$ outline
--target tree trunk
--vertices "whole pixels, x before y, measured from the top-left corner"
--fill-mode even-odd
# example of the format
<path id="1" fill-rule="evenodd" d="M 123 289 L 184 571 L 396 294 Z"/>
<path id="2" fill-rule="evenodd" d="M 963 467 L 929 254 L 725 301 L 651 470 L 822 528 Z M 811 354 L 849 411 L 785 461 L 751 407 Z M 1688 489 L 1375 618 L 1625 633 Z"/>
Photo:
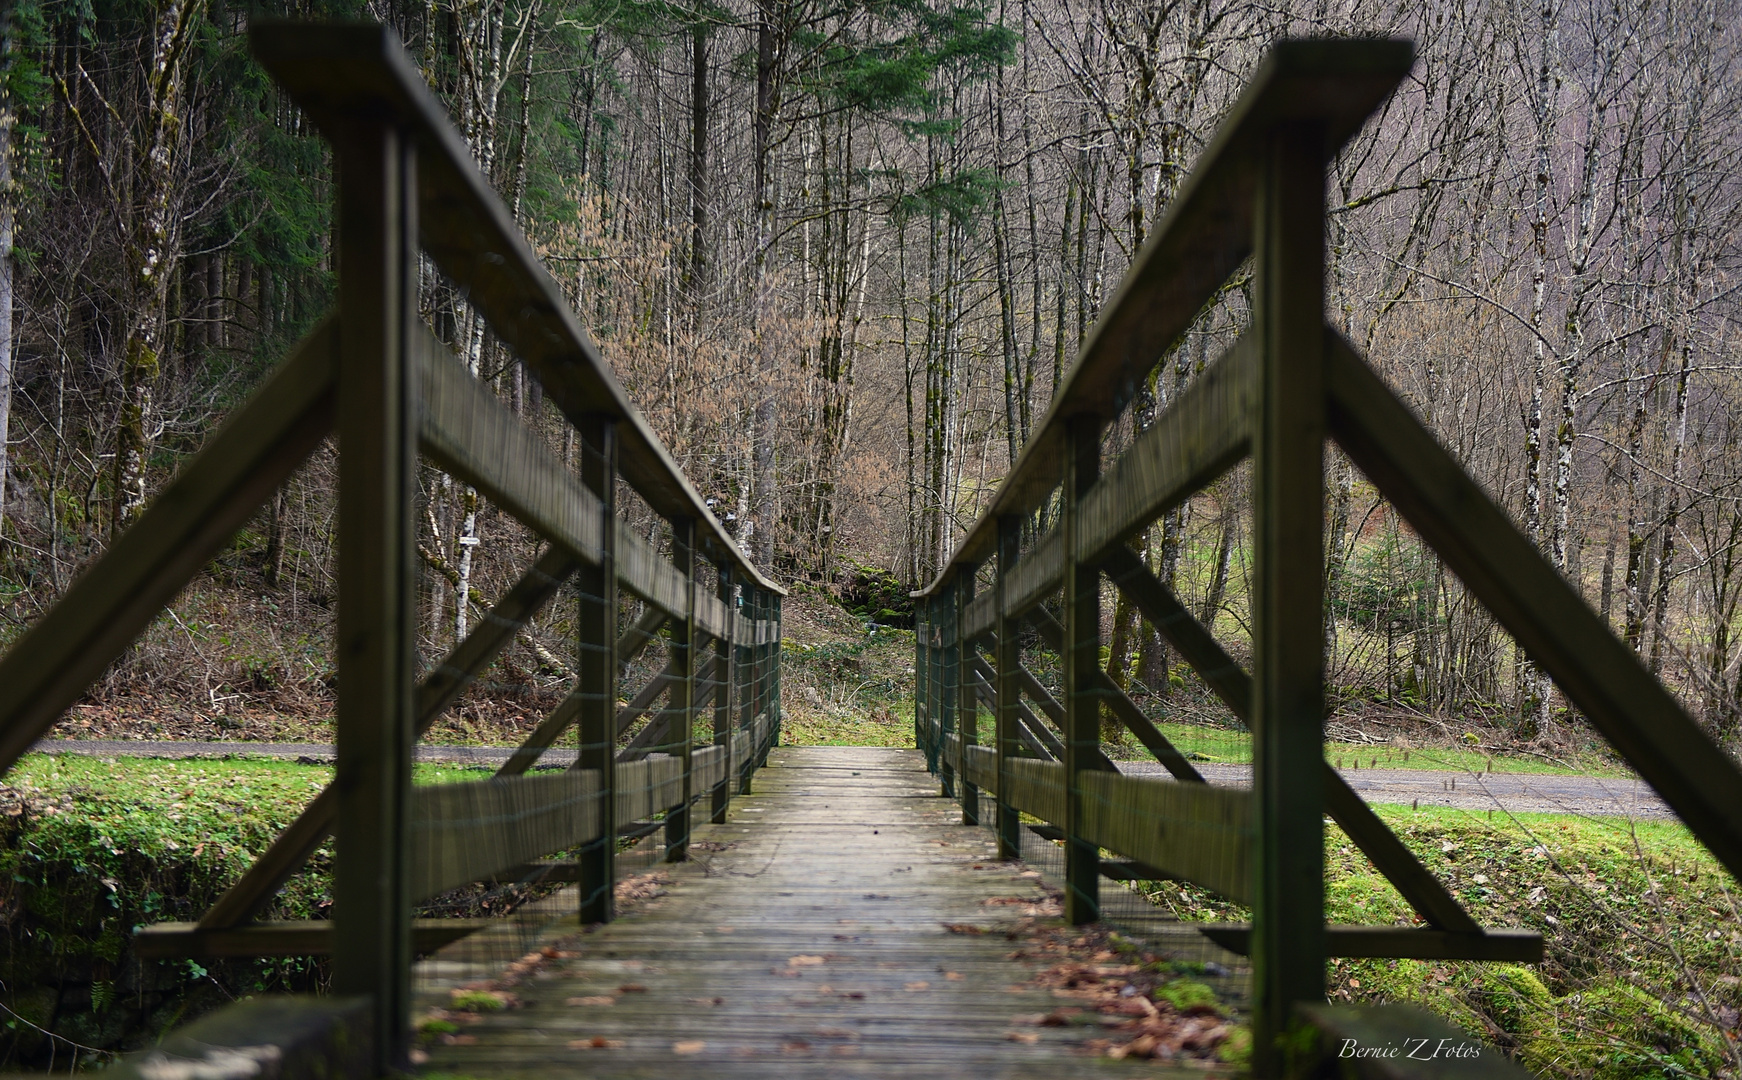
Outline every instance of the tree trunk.
<path id="1" fill-rule="evenodd" d="M 111 535 L 116 535 L 135 519 L 146 503 L 147 464 L 151 446 L 151 420 L 163 362 L 165 306 L 178 257 L 178 223 L 174 210 L 174 172 L 179 160 L 184 62 L 198 8 L 189 0 L 160 0 L 154 19 L 150 67 L 146 79 L 145 126 L 134 145 L 135 197 L 126 248 L 129 284 L 126 333 L 121 362 L 121 395 L 115 444 L 111 522 Z"/>

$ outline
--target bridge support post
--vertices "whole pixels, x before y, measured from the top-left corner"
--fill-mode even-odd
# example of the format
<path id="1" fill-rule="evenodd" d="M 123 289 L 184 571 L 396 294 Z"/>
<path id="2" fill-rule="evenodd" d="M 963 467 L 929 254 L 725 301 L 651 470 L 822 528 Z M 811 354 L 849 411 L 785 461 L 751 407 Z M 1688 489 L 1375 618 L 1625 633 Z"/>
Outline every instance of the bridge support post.
<path id="1" fill-rule="evenodd" d="M 1076 538 L 1081 526 L 1081 499 L 1099 477 L 1102 422 L 1087 415 L 1070 420 L 1062 502 L 1065 630 L 1061 660 L 1066 692 L 1064 743 L 1066 866 L 1065 918 L 1072 926 L 1099 921 L 1099 847 L 1084 838 L 1081 772 L 1094 767 L 1099 757 L 1100 692 L 1096 684 L 1099 673 L 1100 584 L 1098 567 L 1076 561 Z"/>
<path id="2" fill-rule="evenodd" d="M 737 712 L 736 728 L 752 733 L 755 714 L 754 676 L 755 672 L 755 589 L 747 582 L 740 589 L 735 610 L 746 621 L 749 631 L 744 638 L 735 643 L 736 659 L 734 666 L 734 707 Z M 747 743 L 744 759 L 739 764 L 738 795 L 750 795 L 753 791 L 753 776 L 759 762 L 760 749 L 752 738 Z"/>
<path id="3" fill-rule="evenodd" d="M 736 620 L 731 566 L 722 562 L 717 564 L 717 596 L 726 614 L 724 633 L 715 639 L 715 677 L 712 720 L 712 741 L 724 757 L 721 779 L 710 790 L 710 823 L 721 824 L 726 820 L 731 795 L 733 767 L 736 763 L 732 760 L 733 700 Z"/>
<path id="4" fill-rule="evenodd" d="M 960 586 L 959 577 L 945 587 L 937 605 L 941 634 L 939 654 L 941 670 L 938 691 L 938 706 L 939 724 L 936 736 L 939 742 L 939 773 L 942 796 L 953 800 L 956 796 L 957 772 L 949 757 L 948 748 L 956 739 L 960 668 L 959 625 L 956 616 L 956 596 Z"/>
<path id="5" fill-rule="evenodd" d="M 413 146 L 404 132 L 379 121 L 355 120 L 335 139 L 339 172 L 340 345 L 338 419 L 340 458 L 338 673 L 335 782 L 339 801 L 334 887 L 334 992 L 343 995 L 368 995 L 373 1003 L 374 1067 L 381 1074 L 404 1067 L 407 1055 L 411 908 L 407 835 L 416 693 L 416 623 L 413 504 L 416 487 L 417 385 L 409 350 L 416 313 L 416 168 Z"/>
<path id="6" fill-rule="evenodd" d="M 577 767 L 599 774 L 598 837 L 583 846 L 579 854 L 580 922 L 605 923 L 614 917 L 616 829 L 616 743 L 618 579 L 615 564 L 617 440 L 614 420 L 596 415 L 580 426 L 582 483 L 602 502 L 601 560 L 598 567 L 583 566 L 578 575 L 577 645 L 577 681 L 582 700 L 577 722 Z"/>
<path id="7" fill-rule="evenodd" d="M 1018 754 L 1019 711 L 1021 706 L 1019 676 L 1021 659 L 1018 623 L 1011 617 L 1006 604 L 1006 585 L 1008 572 L 1020 556 L 1021 518 L 1006 514 L 997 520 L 998 535 L 996 597 L 996 698 L 995 731 L 997 774 L 996 801 L 998 857 L 1003 860 L 1021 858 L 1021 829 L 1019 812 L 1008 800 L 1008 760 Z"/>
<path id="8" fill-rule="evenodd" d="M 665 824 L 665 862 L 687 861 L 693 791 L 692 755 L 695 714 L 695 649 L 697 634 L 695 569 L 695 519 L 683 518 L 671 520 L 674 565 L 686 581 L 687 597 L 685 618 L 671 623 L 672 664 L 676 678 L 669 692 L 672 724 L 667 737 L 673 739 L 681 770 L 681 802 L 668 811 Z"/>
<path id="9" fill-rule="evenodd" d="M 1291 1023 L 1294 1005 L 1324 999 L 1323 823 L 1323 460 L 1326 425 L 1323 359 L 1325 133 L 1318 124 L 1280 125 L 1271 135 L 1259 187 L 1255 236 L 1255 328 L 1259 336 L 1262 372 L 1259 414 L 1253 437 L 1256 573 L 1253 603 L 1255 853 L 1253 915 L 1254 1068 L 1258 1075 L 1278 1075 L 1284 1064 L 1278 1040 Z"/>
<path id="10" fill-rule="evenodd" d="M 959 784 L 962 824 L 979 825 L 979 788 L 967 779 L 968 747 L 978 743 L 979 702 L 974 688 L 974 646 L 966 637 L 967 609 L 975 593 L 976 566 L 965 564 L 959 569 L 952 610 L 955 639 L 957 643 L 957 706 L 958 714 L 957 737 L 957 759 L 961 766 Z"/>
<path id="11" fill-rule="evenodd" d="M 772 633 L 770 645 L 770 658 L 772 689 L 771 702 L 773 736 L 770 744 L 776 746 L 780 745 L 783 718 L 782 701 L 782 652 L 783 644 L 782 613 L 783 597 L 777 593 L 771 593 L 772 623 Z"/>

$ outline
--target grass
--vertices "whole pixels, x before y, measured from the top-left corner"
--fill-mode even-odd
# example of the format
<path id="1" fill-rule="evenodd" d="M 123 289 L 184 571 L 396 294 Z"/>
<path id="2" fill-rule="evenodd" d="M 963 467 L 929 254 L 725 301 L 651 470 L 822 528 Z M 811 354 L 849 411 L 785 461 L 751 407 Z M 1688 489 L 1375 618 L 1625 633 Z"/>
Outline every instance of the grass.
<path id="1" fill-rule="evenodd" d="M 1680 824 L 1542 814 L 1488 815 L 1448 809 L 1381 806 L 1375 809 L 1484 926 L 1532 928 L 1544 935 L 1546 955 L 1542 966 L 1403 960 L 1331 960 L 1327 968 L 1328 990 L 1335 1001 L 1396 1001 L 1424 1007 L 1514 1054 L 1541 1075 L 1570 1077 L 1729 1076 L 1738 1068 L 1737 1020 L 1742 1004 L 1742 924 L 1735 882 Z M 1415 925 L 1419 922 L 1405 901 L 1334 825 L 1326 825 L 1326 915 L 1331 923 Z M 1202 890 L 1173 883 L 1148 883 L 1141 888 L 1184 920 L 1243 920 L 1249 913 Z"/>
<path id="2" fill-rule="evenodd" d="M 261 758 L 171 760 L 36 753 L 23 757 L 0 784 L 0 904 L 5 930 L 0 960 L 0 1003 L 13 1014 L 0 1023 L 0 1057 L 13 1066 L 68 1062 L 70 1043 L 108 1053 L 148 1044 L 165 1030 L 246 992 L 315 990 L 325 979 L 325 963 L 311 959 L 141 961 L 131 954 L 131 935 L 140 924 L 196 919 L 333 777 L 331 766 Z M 323 846 L 262 914 L 266 918 L 320 918 L 327 912 L 330 847 Z M 437 784 L 484 779 L 487 769 L 421 764 L 413 771 L 416 784 Z M 104 1055 L 77 1050 L 89 1062 Z"/>

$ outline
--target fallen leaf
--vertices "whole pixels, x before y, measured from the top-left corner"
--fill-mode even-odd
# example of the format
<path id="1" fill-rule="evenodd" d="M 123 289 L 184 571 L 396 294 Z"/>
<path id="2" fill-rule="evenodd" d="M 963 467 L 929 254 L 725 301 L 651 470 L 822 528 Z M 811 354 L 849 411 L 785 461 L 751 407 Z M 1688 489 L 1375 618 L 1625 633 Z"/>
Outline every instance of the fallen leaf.
<path id="1" fill-rule="evenodd" d="M 943 927 L 949 932 L 955 934 L 977 935 L 986 933 L 984 928 L 973 924 L 959 923 L 943 923 Z"/>
<path id="2" fill-rule="evenodd" d="M 959 972 L 948 971 L 944 973 L 945 979 L 951 981 L 959 981 L 965 977 Z"/>
<path id="3" fill-rule="evenodd" d="M 786 1053 L 800 1053 L 808 1051 L 812 1046 L 808 1041 L 801 1039 L 791 1039 L 782 1044 L 782 1051 Z"/>
<path id="4" fill-rule="evenodd" d="M 624 1043 L 620 1040 L 613 1040 L 598 1036 L 591 1037 L 593 1038 L 572 1040 L 567 1044 L 569 1049 L 615 1049 L 623 1047 Z"/>
<path id="5" fill-rule="evenodd" d="M 618 989 L 618 993 L 643 993 L 648 990 L 644 985 L 631 983 L 620 985 Z"/>
<path id="6" fill-rule="evenodd" d="M 789 958 L 787 962 L 788 966 L 797 967 L 820 965 L 826 963 L 826 957 L 819 955 L 797 955 Z"/>
<path id="7" fill-rule="evenodd" d="M 684 1040 L 673 1043 L 672 1049 L 674 1053 L 682 1055 L 691 1055 L 700 1053 L 705 1049 L 707 1044 L 704 1040 Z"/>
<path id="8" fill-rule="evenodd" d="M 1039 1034 L 1031 1032 L 1007 1031 L 1004 1037 L 1008 1041 L 1030 1044 L 1039 1042 Z"/>
<path id="9" fill-rule="evenodd" d="M 909 992 L 921 992 L 929 989 L 930 983 L 926 981 L 905 982 L 904 989 Z"/>
<path id="10" fill-rule="evenodd" d="M 585 1007 L 596 1006 L 610 1006 L 615 1004 L 616 998 L 609 995 L 597 995 L 593 996 L 583 996 L 567 998 L 564 1005 Z"/>

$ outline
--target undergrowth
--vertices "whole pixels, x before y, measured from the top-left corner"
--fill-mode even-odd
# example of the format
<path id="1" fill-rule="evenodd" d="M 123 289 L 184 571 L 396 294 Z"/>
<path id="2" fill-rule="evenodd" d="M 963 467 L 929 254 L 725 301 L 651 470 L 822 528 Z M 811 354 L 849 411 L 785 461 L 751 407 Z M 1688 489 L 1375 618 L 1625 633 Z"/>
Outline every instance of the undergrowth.
<path id="1" fill-rule="evenodd" d="M 1540 1075 L 1573 1078 L 1735 1076 L 1742 1065 L 1737 1020 L 1742 1004 L 1742 923 L 1735 882 L 1680 824 L 1533 814 L 1487 817 L 1461 811 L 1380 806 L 1376 810 L 1483 926 L 1536 929 L 1545 941 L 1542 965 L 1371 959 L 1329 961 L 1326 983 L 1333 1002 L 1407 1002 L 1427 1009 L 1509 1052 Z M 1326 919 L 1332 924 L 1420 925 L 1412 909 L 1336 826 L 1326 824 Z M 1245 920 L 1250 913 L 1199 888 L 1170 882 L 1139 885 L 1153 899 L 1188 921 Z"/>
<path id="2" fill-rule="evenodd" d="M 252 992 L 318 990 L 328 978 L 325 961 L 311 958 L 240 960 L 142 960 L 130 948 L 134 929 L 148 923 L 196 920 L 333 776 L 331 767 L 262 759 L 170 760 L 35 754 L 22 758 L 0 785 L 0 932 L 0 1068 L 66 1068 L 71 1061 L 97 1062 L 142 1045 L 198 1014 Z M 328 885 L 331 845 L 324 845 L 260 915 L 267 919 L 325 919 L 331 903 Z M 470 892 L 432 898 L 427 911 L 479 915 L 514 899 Z M 479 779 L 477 771 L 419 764 L 414 779 L 421 784 Z"/>

